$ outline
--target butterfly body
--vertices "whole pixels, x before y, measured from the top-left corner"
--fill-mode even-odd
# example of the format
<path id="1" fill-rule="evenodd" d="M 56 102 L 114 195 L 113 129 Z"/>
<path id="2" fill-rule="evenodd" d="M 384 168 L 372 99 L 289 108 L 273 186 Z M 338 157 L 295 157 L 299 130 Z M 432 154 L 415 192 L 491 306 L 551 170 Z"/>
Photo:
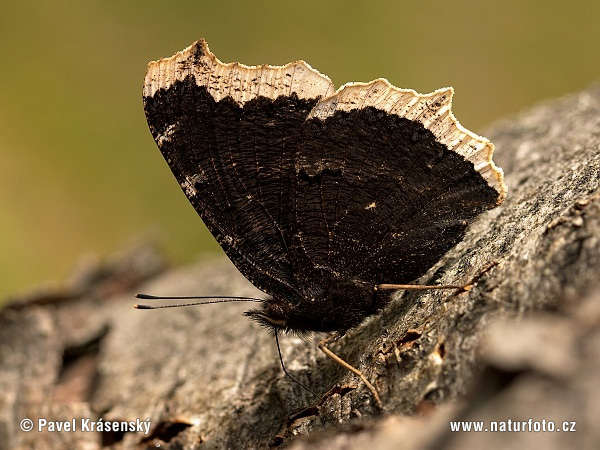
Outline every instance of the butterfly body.
<path id="1" fill-rule="evenodd" d="M 310 332 L 326 332 L 333 331 L 342 333 L 360 323 L 367 317 L 378 312 L 385 303 L 378 301 L 374 286 L 368 283 L 336 278 L 329 276 L 327 280 L 323 280 L 308 287 L 302 297 L 269 298 L 264 301 L 262 309 L 248 311 L 244 314 L 270 329 L 303 333 Z"/>

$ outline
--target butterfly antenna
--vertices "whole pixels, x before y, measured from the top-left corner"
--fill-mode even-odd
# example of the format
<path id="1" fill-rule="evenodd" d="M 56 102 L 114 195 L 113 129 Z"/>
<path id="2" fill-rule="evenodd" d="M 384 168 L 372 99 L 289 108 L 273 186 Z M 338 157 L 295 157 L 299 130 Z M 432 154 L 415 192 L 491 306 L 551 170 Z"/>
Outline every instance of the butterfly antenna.
<path id="1" fill-rule="evenodd" d="M 183 300 L 206 299 L 213 299 L 196 302 L 161 305 L 139 304 L 134 305 L 134 308 L 139 309 L 155 309 L 172 308 L 188 306 L 193 306 L 219 303 L 242 302 L 262 302 L 263 300 L 255 298 L 249 297 L 214 296 L 209 296 L 205 297 L 199 296 L 156 296 L 145 294 L 137 294 L 136 298 L 147 300 Z"/>
<path id="2" fill-rule="evenodd" d="M 279 343 L 278 332 L 279 331 L 275 330 L 275 336 L 276 344 L 282 369 L 286 376 L 288 377 L 294 382 L 312 394 L 316 397 L 318 397 L 318 395 L 313 391 L 290 375 L 286 369 L 283 361 Z"/>

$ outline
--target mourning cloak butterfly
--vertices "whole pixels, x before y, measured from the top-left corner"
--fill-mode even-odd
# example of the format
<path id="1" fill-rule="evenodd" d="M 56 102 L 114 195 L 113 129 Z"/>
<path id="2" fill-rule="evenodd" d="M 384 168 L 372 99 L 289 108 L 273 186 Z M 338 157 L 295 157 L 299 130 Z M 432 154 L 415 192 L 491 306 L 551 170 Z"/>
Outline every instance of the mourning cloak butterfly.
<path id="1" fill-rule="evenodd" d="M 502 171 L 492 163 L 493 143 L 461 127 L 451 112 L 452 87 L 424 95 L 394 87 L 385 78 L 366 83 L 348 83 L 336 91 L 330 79 L 301 60 L 284 66 L 248 66 L 237 63 L 224 64 L 213 55 L 203 39 L 175 55 L 149 64 L 143 90 L 144 108 L 151 133 L 186 196 L 233 263 L 257 287 L 268 294 L 261 307 L 245 314 L 273 331 L 336 331 L 328 343 L 381 309 L 390 301 L 382 283 L 398 285 L 417 279 L 463 238 L 467 225 L 481 212 L 501 204 L 506 194 Z M 357 373 L 379 399 L 375 390 L 360 372 L 339 359 L 335 360 Z M 318 347 L 335 359 L 323 341 Z"/>

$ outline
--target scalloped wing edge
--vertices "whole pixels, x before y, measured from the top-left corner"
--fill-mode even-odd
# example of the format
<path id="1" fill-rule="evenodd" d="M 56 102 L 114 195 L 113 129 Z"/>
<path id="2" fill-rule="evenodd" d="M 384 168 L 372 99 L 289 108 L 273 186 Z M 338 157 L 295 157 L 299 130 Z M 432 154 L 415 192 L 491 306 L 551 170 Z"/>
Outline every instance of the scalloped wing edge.
<path id="1" fill-rule="evenodd" d="M 260 96 L 271 98 L 296 93 L 300 99 L 314 99 L 328 96 L 335 91 L 335 86 L 327 76 L 320 73 L 304 61 L 297 61 L 281 66 L 268 65 L 250 66 L 235 62 L 231 63 L 223 63 L 211 52 L 205 40 L 200 39 L 185 49 L 168 58 L 150 62 L 147 69 L 143 91 L 144 97 L 152 97 L 159 89 L 167 88 L 176 81 L 181 81 L 191 74 L 195 77 L 197 85 L 206 87 L 216 102 L 226 97 L 230 97 L 240 105 Z"/>

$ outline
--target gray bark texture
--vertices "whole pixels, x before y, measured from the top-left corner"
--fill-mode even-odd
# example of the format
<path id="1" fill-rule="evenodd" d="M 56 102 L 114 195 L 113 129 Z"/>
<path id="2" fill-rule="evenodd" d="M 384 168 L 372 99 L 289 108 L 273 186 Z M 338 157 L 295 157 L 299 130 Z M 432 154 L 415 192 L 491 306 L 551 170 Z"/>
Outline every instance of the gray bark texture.
<path id="1" fill-rule="evenodd" d="M 264 448 L 280 446 L 294 449 L 501 448 L 600 448 L 600 216 L 600 86 L 594 86 L 584 92 L 542 104 L 515 118 L 496 124 L 486 134 L 496 145 L 495 162 L 505 170 L 509 193 L 504 205 L 479 217 L 463 240 L 420 280 L 421 284 L 473 284 L 471 291 L 400 292 L 383 312 L 367 320 L 330 347 L 334 352 L 364 372 L 380 393 L 384 408 L 378 408 L 369 390 L 355 375 L 335 364 L 315 347 L 319 336 L 307 339 L 291 336 L 281 338 L 282 355 L 289 373 L 320 395 L 316 398 L 282 374 L 273 337 L 240 314 L 249 306 L 235 303 L 155 311 L 133 310 L 136 291 L 162 295 L 261 295 L 223 258 L 169 270 L 154 250 L 139 246 L 106 262 L 86 262 L 61 286 L 47 286 L 20 298 L 0 314 L 0 448 L 186 448 Z M 543 427 L 542 420 L 577 431 L 534 432 L 451 432 L 450 421 L 484 421 L 484 427 L 531 420 Z M 80 418 L 107 421 L 150 421 L 150 432 L 82 431 Z M 77 432 L 37 431 L 38 418 L 57 421 L 77 419 Z M 24 417 L 33 420 L 34 430 L 26 433 L 18 426 Z"/>

